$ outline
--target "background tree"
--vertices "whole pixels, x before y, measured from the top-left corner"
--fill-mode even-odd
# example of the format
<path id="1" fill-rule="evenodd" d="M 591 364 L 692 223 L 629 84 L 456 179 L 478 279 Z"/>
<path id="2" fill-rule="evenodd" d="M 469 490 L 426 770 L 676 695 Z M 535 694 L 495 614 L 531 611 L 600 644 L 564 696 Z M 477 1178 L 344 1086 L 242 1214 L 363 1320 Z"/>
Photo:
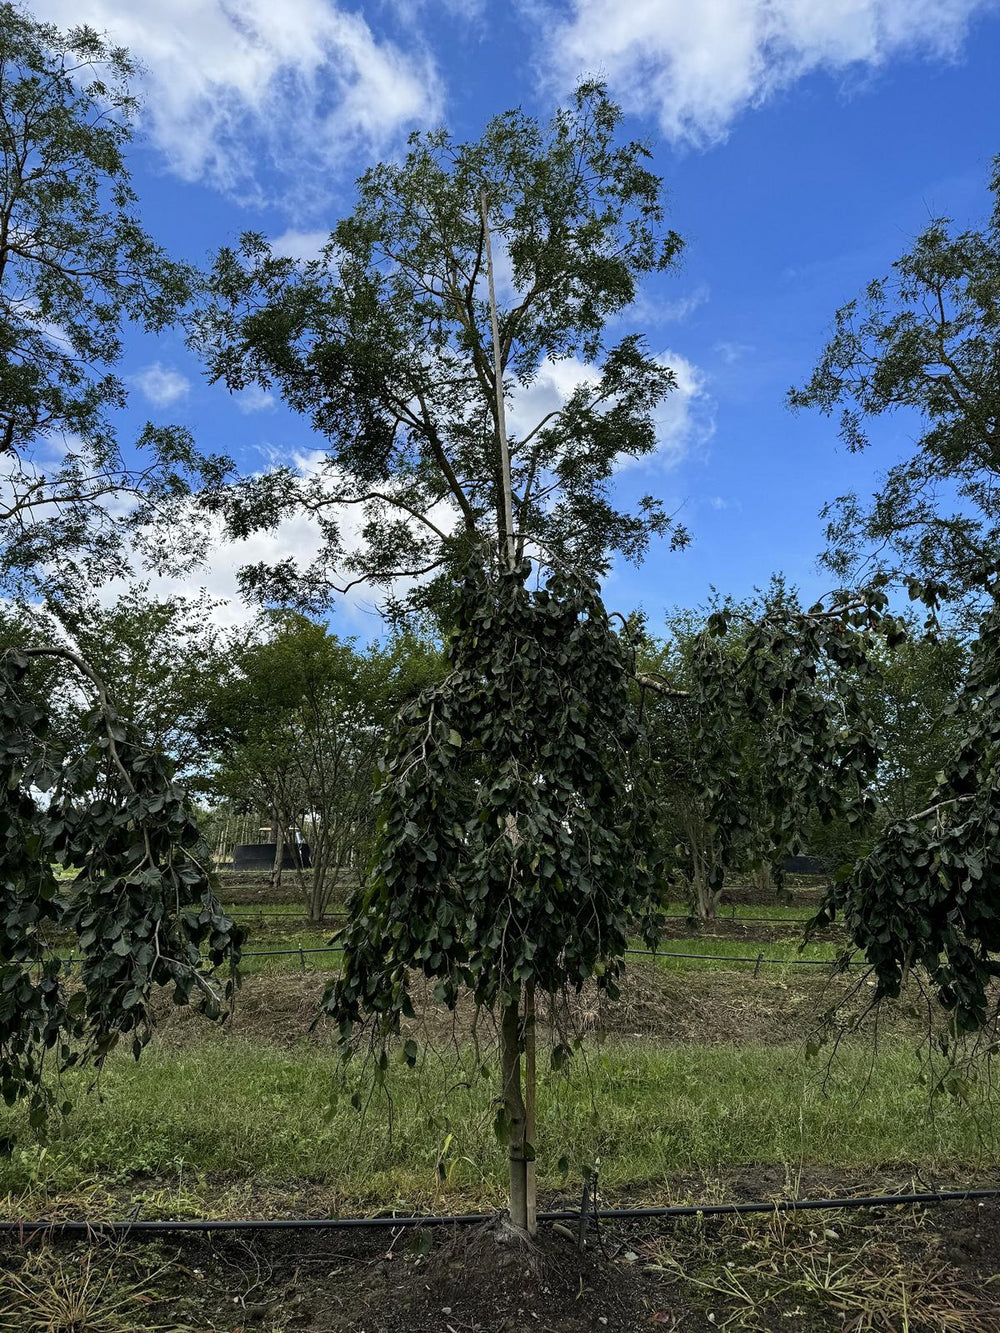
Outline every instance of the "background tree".
<path id="1" fill-rule="evenodd" d="M 878 637 L 873 631 L 875 608 L 816 605 L 805 613 L 781 580 L 774 580 L 766 595 L 749 602 L 716 601 L 714 609 L 676 614 L 668 623 L 669 641 L 645 640 L 639 651 L 639 681 L 647 696 L 642 705 L 665 840 L 674 844 L 675 861 L 688 887 L 694 912 L 702 921 L 714 915 L 728 875 L 763 870 L 779 877 L 782 859 L 808 850 L 807 831 L 814 819 L 824 824 L 841 817 L 854 826 L 875 812 L 872 779 L 879 757 L 869 707 Z"/>
<path id="2" fill-rule="evenodd" d="M 997 851 L 1000 834 L 1000 609 L 996 602 L 983 619 L 961 694 L 951 708 L 956 728 L 954 747 L 924 808 L 886 826 L 869 854 L 846 878 L 833 886 L 816 921 L 823 926 L 841 912 L 853 944 L 873 966 L 877 983 L 875 1001 L 899 995 L 910 974 L 924 975 L 959 1033 L 978 1030 L 997 1016 L 994 983 L 1000 972 L 1000 921 L 996 909 Z"/>
<path id="3" fill-rule="evenodd" d="M 907 818 L 927 804 L 956 743 L 961 726 L 953 708 L 963 688 L 969 653 L 965 641 L 955 634 L 943 633 L 933 637 L 921 635 L 915 618 L 908 619 L 908 636 L 891 648 L 876 642 L 870 660 L 874 670 L 859 682 L 881 759 L 872 779 L 883 823 Z"/>
<path id="4" fill-rule="evenodd" d="M 997 354 L 1000 320 L 1000 158 L 989 181 L 995 199 L 991 219 L 983 229 L 955 232 L 948 218 L 934 220 L 894 265 L 893 276 L 870 283 L 862 300 L 849 302 L 836 313 L 834 334 L 805 387 L 789 391 L 792 406 L 817 406 L 828 415 L 840 407 L 840 436 L 852 452 L 867 448 L 869 421 L 885 415 L 902 415 L 909 440 L 914 415 L 921 431 L 915 451 L 889 469 L 870 507 L 855 494 L 844 495 L 829 505 L 827 564 L 842 578 L 862 579 L 880 573 L 898 582 L 911 575 L 944 582 L 969 604 L 976 605 L 1000 558 L 1000 359 Z"/>
<path id="5" fill-rule="evenodd" d="M 839 873 L 868 855 L 886 825 L 906 818 L 926 806 L 955 745 L 960 726 L 953 707 L 963 687 L 968 663 L 968 648 L 964 639 L 952 633 L 923 634 L 916 616 L 904 617 L 907 635 L 890 646 L 876 637 L 870 648 L 869 668 L 856 680 L 880 760 L 870 776 L 870 791 L 878 806 L 871 820 L 851 822 L 839 815 L 824 824 L 814 812 L 804 833 L 808 852 L 827 864 L 831 872 Z"/>
<path id="6" fill-rule="evenodd" d="M 135 463 L 125 460 L 111 418 L 127 399 L 124 383 L 115 371 L 127 322 L 155 332 L 171 324 L 190 294 L 192 273 L 169 259 L 138 222 L 124 154 L 136 105 L 128 86 L 135 69 L 127 53 L 83 26 L 64 34 L 11 3 L 0 3 L 0 581 L 9 589 L 37 590 L 41 566 L 49 595 L 60 581 L 77 588 L 123 571 L 128 562 L 128 537 L 145 540 L 148 555 L 181 554 L 191 539 L 191 526 L 178 526 L 191 480 L 210 485 L 220 481 L 230 465 L 225 459 L 200 457 L 186 431 L 148 424 L 140 435 Z M 145 525 L 166 510 L 173 520 L 150 537 Z M 128 501 L 127 520 L 108 500 Z"/>
<path id="7" fill-rule="evenodd" d="M 104 680 L 120 714 L 136 727 L 149 746 L 171 758 L 176 775 L 192 785 L 205 772 L 205 755 L 200 733 L 208 698 L 241 640 L 233 629 L 223 630 L 212 621 L 217 605 L 203 594 L 197 597 L 151 597 L 145 585 L 135 585 L 109 605 L 92 598 L 86 605 L 61 603 L 55 608 L 59 628 Z"/>
<path id="8" fill-rule="evenodd" d="M 437 650 L 409 635 L 382 647 L 358 651 L 351 642 L 341 642 L 322 625 L 295 614 L 273 614 L 265 619 L 261 636 L 234 652 L 230 672 L 210 694 L 200 735 L 216 765 L 209 779 L 213 793 L 265 810 L 275 832 L 275 878 L 280 874 L 285 835 L 294 830 L 303 833 L 310 847 L 311 871 L 298 879 L 310 921 L 319 923 L 344 877 L 357 882 L 368 868 L 377 770 L 397 709 L 439 672 Z"/>
<path id="9" fill-rule="evenodd" d="M 662 182 L 643 165 L 649 150 L 641 143 L 615 141 L 621 114 L 598 84 L 585 84 L 547 128 L 513 110 L 492 120 L 478 142 L 456 144 L 444 130 L 413 136 L 403 163 L 377 165 L 360 178 L 356 210 L 336 225 L 320 258 L 303 264 L 274 254 L 261 235 L 244 235 L 238 251 L 222 250 L 210 277 L 212 300 L 196 322 L 194 340 L 207 359 L 211 377 L 237 390 L 252 382 L 277 388 L 329 444 L 327 456 L 307 479 L 286 466 L 213 495 L 232 535 L 241 536 L 297 511 L 316 516 L 326 544 L 307 571 L 288 563 L 243 571 L 244 589 L 280 602 L 324 597 L 347 580 L 389 585 L 403 574 L 422 580 L 415 595 L 424 604 L 446 593 L 471 550 L 500 549 L 505 539 L 498 380 L 510 396 L 530 388 L 545 364 L 578 358 L 581 380 L 564 405 L 508 436 L 517 560 L 530 550 L 592 572 L 606 568 L 613 551 L 637 560 L 651 537 L 671 527 L 658 501 L 647 495 L 632 514 L 616 507 L 611 488 L 616 459 L 647 455 L 656 448 L 655 410 L 674 385 L 674 376 L 633 334 L 609 344 L 607 322 L 630 306 L 642 275 L 670 265 L 680 249 L 679 237 L 663 227 Z M 509 268 L 512 292 L 498 311 L 499 377 L 491 350 L 485 218 Z M 347 550 L 339 523 L 343 511 L 361 510 L 362 546 Z"/>

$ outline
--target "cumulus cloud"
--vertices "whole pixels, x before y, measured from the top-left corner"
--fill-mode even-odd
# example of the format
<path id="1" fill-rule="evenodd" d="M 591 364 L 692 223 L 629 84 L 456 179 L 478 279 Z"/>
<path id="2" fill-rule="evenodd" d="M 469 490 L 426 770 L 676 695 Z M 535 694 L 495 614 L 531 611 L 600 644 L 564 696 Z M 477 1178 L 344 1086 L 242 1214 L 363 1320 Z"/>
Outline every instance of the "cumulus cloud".
<path id="1" fill-rule="evenodd" d="M 321 229 L 305 231 L 290 229 L 271 240 L 272 251 L 277 255 L 303 261 L 318 258 L 323 248 L 330 239 L 330 231 Z"/>
<path id="2" fill-rule="evenodd" d="M 996 7 L 996 0 L 701 0 L 694 4 L 670 0 L 570 0 L 551 11 L 544 62 L 564 84 L 574 81 L 584 72 L 604 76 L 628 109 L 657 116 L 665 134 L 674 140 L 703 146 L 724 138 L 736 116 L 811 71 L 877 67 L 895 56 L 913 54 L 952 59 L 959 51 L 975 15 Z"/>
<path id="3" fill-rule="evenodd" d="M 260 161 L 283 178 L 282 198 L 323 197 L 329 170 L 355 151 L 380 151 L 408 127 L 438 119 L 440 101 L 437 68 L 411 32 L 409 50 L 376 36 L 363 16 L 330 0 L 161 0 L 154 4 L 123 0 L 35 0 L 37 15 L 65 27 L 87 23 L 130 49 L 146 68 L 144 127 L 175 173 L 189 181 L 204 181 L 244 198 L 261 197 L 257 168 Z"/>
<path id="4" fill-rule="evenodd" d="M 277 400 L 274 395 L 255 384 L 251 384 L 245 389 L 233 395 L 233 399 L 239 411 L 247 415 L 272 410 L 277 406 Z"/>
<path id="5" fill-rule="evenodd" d="M 708 390 L 705 375 L 692 361 L 676 352 L 667 349 L 656 359 L 673 371 L 676 379 L 676 387 L 659 406 L 656 413 L 656 425 L 658 445 L 657 459 L 668 466 L 676 465 L 685 457 L 708 442 L 715 430 L 714 405 Z"/>
<path id="6" fill-rule="evenodd" d="M 158 407 L 170 406 L 186 396 L 190 388 L 190 381 L 177 370 L 155 362 L 144 368 L 131 377 L 133 382 L 150 403 Z"/>
<path id="7" fill-rule="evenodd" d="M 703 373 L 688 359 L 672 351 L 664 351 L 656 359 L 675 373 L 676 386 L 656 410 L 655 419 L 657 438 L 656 461 L 667 466 L 674 466 L 693 449 L 705 443 L 715 431 L 712 404 Z M 507 411 L 508 430 L 517 439 L 523 438 L 550 412 L 558 411 L 579 384 L 596 384 L 600 378 L 598 368 L 574 357 L 554 361 L 546 360 L 530 385 L 517 391 L 509 401 Z M 649 462 L 649 458 L 642 460 L 623 459 L 622 467 L 627 467 Z"/>

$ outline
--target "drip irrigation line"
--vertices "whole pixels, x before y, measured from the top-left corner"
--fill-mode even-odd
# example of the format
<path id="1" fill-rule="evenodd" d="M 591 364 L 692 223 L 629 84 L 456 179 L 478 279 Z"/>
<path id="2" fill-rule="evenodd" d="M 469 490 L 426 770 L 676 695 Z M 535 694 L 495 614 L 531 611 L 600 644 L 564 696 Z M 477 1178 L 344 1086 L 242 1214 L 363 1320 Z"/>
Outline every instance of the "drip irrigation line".
<path id="1" fill-rule="evenodd" d="M 107 1232 L 116 1235 L 233 1231 L 333 1230 L 478 1225 L 489 1223 L 496 1213 L 466 1213 L 450 1215 L 422 1214 L 391 1216 L 319 1218 L 146 1220 L 113 1221 L 53 1220 L 0 1220 L 0 1233 L 26 1235 L 48 1232 L 97 1236 Z M 670 1205 L 654 1207 L 601 1208 L 587 1212 L 586 1216 L 611 1221 L 738 1215 L 815 1210 L 844 1210 L 929 1205 L 1000 1198 L 1000 1187 L 813 1199 L 767 1200 L 733 1203 Z M 568 1209 L 538 1212 L 538 1222 L 580 1222 L 580 1210 Z"/>

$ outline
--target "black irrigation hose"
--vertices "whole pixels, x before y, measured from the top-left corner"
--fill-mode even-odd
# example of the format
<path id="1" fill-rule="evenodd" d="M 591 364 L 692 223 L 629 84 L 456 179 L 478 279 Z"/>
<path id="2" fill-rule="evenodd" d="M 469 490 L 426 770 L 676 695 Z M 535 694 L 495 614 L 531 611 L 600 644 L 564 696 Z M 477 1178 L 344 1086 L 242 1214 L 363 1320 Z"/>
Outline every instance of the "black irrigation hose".
<path id="1" fill-rule="evenodd" d="M 450 1215 L 416 1215 L 334 1218 L 144 1220 L 93 1222 L 78 1220 L 0 1221 L 0 1233 L 26 1235 L 48 1232 L 97 1236 L 109 1232 L 116 1235 L 183 1232 L 371 1229 L 485 1224 L 496 1215 L 487 1212 Z M 1000 1197 L 1000 1187 L 798 1200 L 757 1201 L 738 1203 L 675 1205 L 652 1207 L 599 1209 L 586 1215 L 603 1220 L 637 1220 L 817 1210 L 839 1210 L 937 1204 Z M 558 1210 L 538 1213 L 539 1222 L 580 1222 L 579 1210 Z"/>

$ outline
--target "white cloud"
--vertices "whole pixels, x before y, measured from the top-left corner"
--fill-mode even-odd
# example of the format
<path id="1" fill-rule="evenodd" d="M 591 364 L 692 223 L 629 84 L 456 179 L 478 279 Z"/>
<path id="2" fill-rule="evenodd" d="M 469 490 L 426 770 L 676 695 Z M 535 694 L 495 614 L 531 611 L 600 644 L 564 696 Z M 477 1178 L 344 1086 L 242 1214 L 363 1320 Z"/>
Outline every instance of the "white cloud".
<path id="1" fill-rule="evenodd" d="M 653 323 L 684 322 L 692 313 L 709 301 L 709 288 L 705 285 L 701 285 L 692 291 L 672 301 L 658 301 L 646 300 Z"/>
<path id="2" fill-rule="evenodd" d="M 251 384 L 245 389 L 233 395 L 233 401 L 241 413 L 248 414 L 273 410 L 277 405 L 277 400 L 274 395 L 266 391 L 256 384 Z"/>
<path id="3" fill-rule="evenodd" d="M 485 14 L 485 0 L 388 0 L 393 10 L 402 22 L 416 26 L 426 22 L 428 8 L 433 13 L 435 7 L 467 23 L 477 25 Z"/>
<path id="4" fill-rule="evenodd" d="M 176 370 L 156 362 L 141 370 L 131 377 L 132 381 L 152 404 L 158 407 L 167 407 L 186 396 L 190 388 L 190 382 L 185 376 Z"/>
<path id="5" fill-rule="evenodd" d="M 319 257 L 321 251 L 330 239 L 330 231 L 321 229 L 308 231 L 290 229 L 271 240 L 271 249 L 277 255 L 298 260 L 309 260 Z"/>
<path id="6" fill-rule="evenodd" d="M 35 0 L 34 12 L 65 27 L 86 23 L 126 46 L 146 67 L 143 125 L 175 173 L 187 180 L 205 181 L 242 197 L 260 196 L 259 163 L 278 172 L 284 180 L 280 198 L 319 200 L 327 193 L 329 170 L 355 151 L 378 151 L 394 141 L 403 129 L 439 118 L 439 81 L 434 63 L 411 33 L 409 50 L 375 36 L 362 14 L 343 9 L 333 0 L 146 0 Z"/>
<path id="7" fill-rule="evenodd" d="M 656 459 L 668 466 L 674 466 L 694 450 L 706 444 L 714 433 L 715 425 L 712 400 L 707 388 L 706 377 L 694 363 L 678 353 L 668 350 L 656 357 L 659 362 L 673 371 L 677 386 L 661 403 L 655 414 L 658 445 Z"/>
<path id="8" fill-rule="evenodd" d="M 249 566 L 275 566 L 289 560 L 305 571 L 321 553 L 325 539 L 314 515 L 299 513 L 281 521 L 274 529 L 255 532 L 243 540 L 226 539 L 221 519 L 207 520 L 206 543 L 183 571 L 172 574 L 143 573 L 153 597 L 179 596 L 194 598 L 203 591 L 217 603 L 210 615 L 219 626 L 247 625 L 260 613 L 258 604 L 245 602 L 239 588 L 238 571 Z M 340 574 L 347 591 L 333 595 L 330 608 L 338 623 L 346 623 L 364 637 L 377 637 L 383 629 L 379 611 L 389 594 L 400 598 L 420 580 L 411 578 L 396 579 L 388 590 L 367 583 L 353 584 L 354 574 Z M 336 521 L 345 556 L 359 551 L 364 544 L 365 514 L 361 505 L 335 505 L 325 510 L 325 517 Z M 290 452 L 264 446 L 260 448 L 268 466 L 290 465 L 305 479 L 324 471 L 329 456 L 321 449 Z M 431 509 L 428 516 L 443 532 L 453 529 L 461 519 L 455 507 L 445 500 Z M 97 596 L 108 605 L 127 590 L 128 581 L 116 580 L 102 586 Z"/>
<path id="9" fill-rule="evenodd" d="M 714 344 L 714 349 L 721 357 L 726 364 L 733 364 L 755 349 L 753 345 L 729 340 L 720 340 Z"/>
<path id="10" fill-rule="evenodd" d="M 561 409 L 579 384 L 597 384 L 601 378 L 598 368 L 574 357 L 544 361 L 530 385 L 516 390 L 506 402 L 506 421 L 508 434 L 519 440 L 527 436 L 545 416 Z"/>
<path id="11" fill-rule="evenodd" d="M 657 442 L 656 461 L 667 466 L 674 466 L 693 448 L 705 443 L 714 432 L 712 404 L 703 373 L 688 359 L 672 351 L 665 351 L 655 359 L 675 372 L 676 386 L 655 411 Z M 507 406 L 507 431 L 517 439 L 522 439 L 550 412 L 558 411 L 579 384 L 597 384 L 601 374 L 596 367 L 571 356 L 554 362 L 545 360 L 531 384 L 512 395 Z M 621 467 L 628 467 L 651 461 L 625 458 Z"/>
<path id="12" fill-rule="evenodd" d="M 568 0 L 559 17 L 552 9 L 545 59 L 562 83 L 573 82 L 584 72 L 607 78 L 613 92 L 631 110 L 657 115 L 665 134 L 677 141 L 706 145 L 724 138 L 735 118 L 810 71 L 876 67 L 897 55 L 916 54 L 949 59 L 958 54 L 974 15 L 994 8 L 997 0 L 698 0 L 697 4 L 671 0 Z"/>

